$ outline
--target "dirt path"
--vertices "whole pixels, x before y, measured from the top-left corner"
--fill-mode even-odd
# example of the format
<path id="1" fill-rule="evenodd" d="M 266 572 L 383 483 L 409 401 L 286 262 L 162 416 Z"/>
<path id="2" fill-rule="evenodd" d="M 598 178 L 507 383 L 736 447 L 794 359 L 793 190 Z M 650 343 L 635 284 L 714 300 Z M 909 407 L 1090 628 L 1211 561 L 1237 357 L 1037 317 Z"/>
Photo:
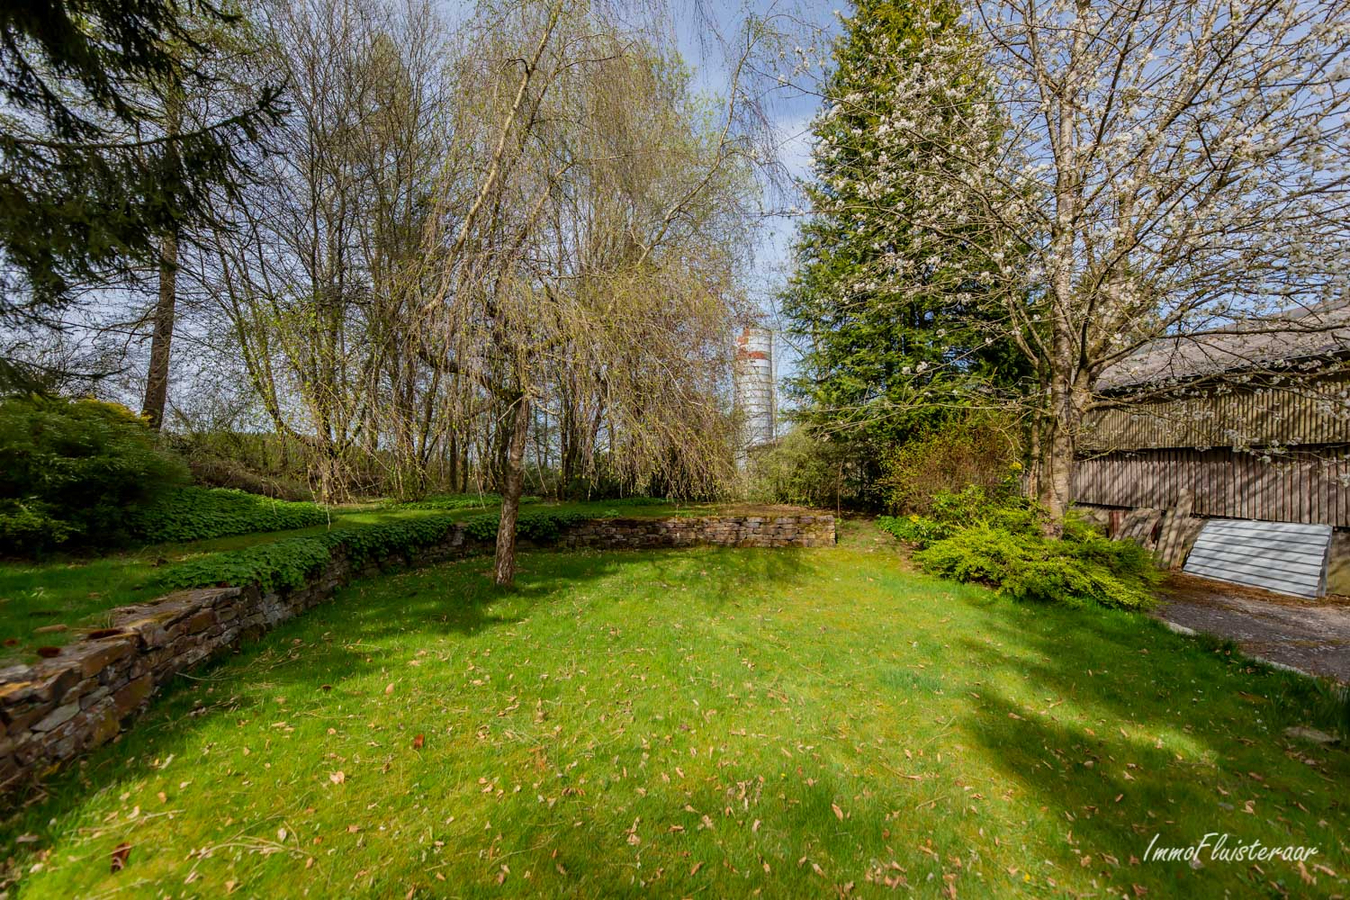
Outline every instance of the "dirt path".
<path id="1" fill-rule="evenodd" d="M 1350 683 L 1350 599 L 1335 597 L 1317 603 L 1187 575 L 1172 575 L 1164 587 L 1165 605 L 1155 614 L 1166 622 L 1233 640 L 1248 654 L 1313 674 L 1333 677 Z"/>

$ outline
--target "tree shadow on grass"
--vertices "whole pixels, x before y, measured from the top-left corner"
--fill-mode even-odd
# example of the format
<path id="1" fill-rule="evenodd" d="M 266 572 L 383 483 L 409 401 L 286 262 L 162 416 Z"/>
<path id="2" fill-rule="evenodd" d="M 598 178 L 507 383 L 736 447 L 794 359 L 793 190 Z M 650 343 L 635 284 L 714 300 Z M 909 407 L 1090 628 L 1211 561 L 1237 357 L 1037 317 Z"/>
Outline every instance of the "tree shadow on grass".
<path id="1" fill-rule="evenodd" d="M 388 669 L 392 650 L 405 642 L 411 647 L 518 626 L 547 604 L 567 601 L 599 582 L 640 566 L 643 573 L 654 573 L 655 581 L 633 586 L 637 592 L 686 579 L 695 560 L 713 609 L 744 597 L 746 586 L 796 578 L 804 568 L 799 550 L 741 550 L 701 547 L 671 551 L 529 551 L 520 556 L 520 571 L 515 587 L 498 589 L 491 581 L 491 557 L 472 557 L 417 569 L 392 571 L 346 584 L 334 597 L 226 655 L 179 676 L 159 691 L 147 713 L 116 741 L 50 776 L 19 812 L 0 827 L 0 847 L 26 831 L 45 836 L 96 792 L 117 792 L 120 784 L 146 776 L 158 760 L 181 754 L 195 743 L 197 733 L 213 718 L 242 714 L 260 703 L 231 693 L 238 680 L 297 697 L 323 696 L 360 702 L 363 695 L 345 690 L 344 684 Z"/>
<path id="2" fill-rule="evenodd" d="M 1202 859 L 1206 867 L 1196 869 L 1183 862 L 1147 862 L 1132 868 L 1128 859 L 1104 860 L 1101 848 L 1119 846 L 1124 833 L 1142 861 L 1155 834 L 1163 847 L 1189 847 L 1211 832 L 1231 835 L 1230 844 L 1258 839 L 1267 846 L 1319 846 L 1320 861 L 1343 873 L 1350 859 L 1340 837 L 1350 823 L 1340 789 L 1350 774 L 1350 753 L 1297 743 L 1284 735 L 1285 726 L 1300 723 L 1307 712 L 1297 701 L 1309 695 L 1297 677 L 1232 660 L 1138 615 L 1083 609 L 1082 626 L 1069 635 L 1015 606 L 1012 616 L 991 617 L 987 634 L 960 638 L 960 651 L 989 673 L 979 701 L 960 716 L 959 727 L 982 745 L 1001 772 L 1035 808 L 1065 811 L 1063 829 L 1071 852 L 1107 880 L 1125 878 L 1175 892 L 1229 890 L 1273 892 L 1311 890 L 1294 863 L 1271 862 L 1261 871 L 1244 864 Z M 1034 686 L 1035 698 L 1002 688 L 1015 682 Z M 1325 874 L 1318 876 L 1327 889 L 1340 883 Z"/>

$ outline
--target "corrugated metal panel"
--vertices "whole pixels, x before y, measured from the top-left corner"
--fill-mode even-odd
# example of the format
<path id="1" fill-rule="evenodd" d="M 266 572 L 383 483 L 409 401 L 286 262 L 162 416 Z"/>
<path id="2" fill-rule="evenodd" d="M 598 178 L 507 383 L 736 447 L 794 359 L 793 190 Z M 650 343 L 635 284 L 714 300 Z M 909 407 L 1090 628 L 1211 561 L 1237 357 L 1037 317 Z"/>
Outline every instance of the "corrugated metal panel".
<path id="1" fill-rule="evenodd" d="M 1209 578 L 1310 598 L 1320 597 L 1326 591 L 1326 565 L 1332 530 L 1329 525 L 1215 519 L 1206 523 L 1194 545 L 1184 567 L 1185 572 Z"/>
<path id="2" fill-rule="evenodd" d="M 1077 502 L 1104 506 L 1169 508 L 1175 505 L 1182 491 L 1192 491 L 1195 516 L 1237 518 L 1308 523 L 1350 527 L 1350 457 L 1346 452 L 1295 451 L 1267 463 L 1248 453 L 1225 449 L 1204 451 L 1179 449 L 1116 453 L 1097 458 L 1079 460 L 1075 465 L 1073 495 Z"/>

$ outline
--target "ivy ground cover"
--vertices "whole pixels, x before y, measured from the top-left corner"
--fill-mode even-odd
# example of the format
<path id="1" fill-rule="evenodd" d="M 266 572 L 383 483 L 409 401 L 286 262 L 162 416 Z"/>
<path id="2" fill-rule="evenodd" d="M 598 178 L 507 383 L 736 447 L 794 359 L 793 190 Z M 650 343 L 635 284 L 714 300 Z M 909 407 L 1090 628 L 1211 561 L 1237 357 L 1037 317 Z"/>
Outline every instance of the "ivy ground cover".
<path id="1" fill-rule="evenodd" d="M 911 572 L 890 545 L 863 534 L 831 549 L 526 554 L 517 590 L 493 589 L 487 560 L 475 559 L 356 583 L 222 664 L 183 679 L 132 732 L 50 783 L 50 796 L 4 824 L 0 838 L 10 896 L 606 896 L 818 896 L 912 890 L 923 896 L 1312 896 L 1345 893 L 1347 753 L 1286 738 L 1284 728 L 1305 722 L 1300 681 L 1246 665 L 1125 611 L 1022 604 Z M 1244 842 L 1318 847 L 1307 863 L 1144 862 L 1148 844 L 1186 847 L 1213 831 Z"/>

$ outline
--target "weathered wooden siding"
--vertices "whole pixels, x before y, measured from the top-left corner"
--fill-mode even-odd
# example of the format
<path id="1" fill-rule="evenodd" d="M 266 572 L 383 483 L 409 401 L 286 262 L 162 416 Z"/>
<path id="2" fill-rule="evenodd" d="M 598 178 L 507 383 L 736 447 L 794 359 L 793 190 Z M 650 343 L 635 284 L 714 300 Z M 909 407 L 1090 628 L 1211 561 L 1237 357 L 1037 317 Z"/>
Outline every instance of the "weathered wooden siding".
<path id="1" fill-rule="evenodd" d="M 1350 528 L 1350 455 L 1343 451 L 1331 452 L 1295 451 L 1266 463 L 1256 456 L 1227 449 L 1203 450 L 1175 449 L 1118 453 L 1078 461 L 1074 475 L 1074 495 L 1076 502 L 1106 506 L 1167 508 L 1176 504 L 1181 490 L 1192 490 L 1195 516 L 1322 524 Z"/>
<path id="2" fill-rule="evenodd" d="M 1350 403 L 1345 382 L 1339 377 L 1315 384 L 1262 386 L 1241 386 L 1224 392 L 1143 403 L 1092 412 L 1086 420 L 1080 447 L 1087 452 L 1150 449 L 1280 445 L 1289 446 L 1350 443 Z"/>

